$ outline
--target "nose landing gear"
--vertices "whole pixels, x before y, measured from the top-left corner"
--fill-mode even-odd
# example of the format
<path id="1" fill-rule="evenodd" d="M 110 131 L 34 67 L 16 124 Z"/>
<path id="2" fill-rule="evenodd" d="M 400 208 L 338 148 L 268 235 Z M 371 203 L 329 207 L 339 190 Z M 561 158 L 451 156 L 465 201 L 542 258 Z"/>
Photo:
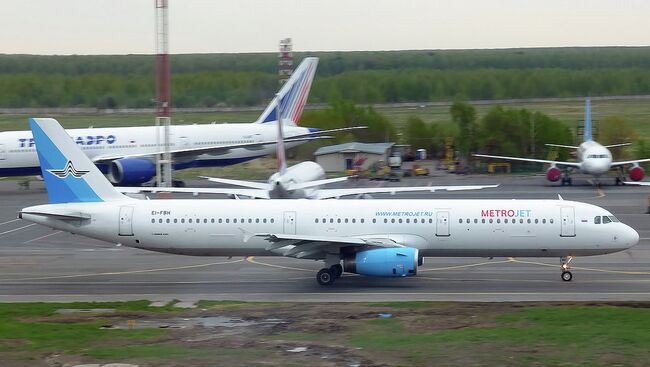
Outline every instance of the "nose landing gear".
<path id="1" fill-rule="evenodd" d="M 569 257 L 563 257 L 560 259 L 561 263 L 561 269 L 562 271 L 561 276 L 562 280 L 567 282 L 572 280 L 572 273 L 568 270 L 570 270 L 570 263 L 573 258 L 572 256 L 567 256 Z"/>

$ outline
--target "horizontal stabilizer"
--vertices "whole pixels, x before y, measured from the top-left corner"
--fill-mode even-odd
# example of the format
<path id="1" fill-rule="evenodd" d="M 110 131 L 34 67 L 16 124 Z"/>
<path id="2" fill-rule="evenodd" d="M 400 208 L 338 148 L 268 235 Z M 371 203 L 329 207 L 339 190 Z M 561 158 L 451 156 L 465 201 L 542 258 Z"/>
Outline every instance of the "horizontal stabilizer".
<path id="1" fill-rule="evenodd" d="M 224 184 L 252 188 L 262 190 L 272 190 L 273 186 L 267 183 L 241 180 L 229 179 L 219 178 L 204 176 L 198 176 L 200 177 L 209 180 L 209 181 Z"/>
<path id="2" fill-rule="evenodd" d="M 83 220 L 89 220 L 91 219 L 90 215 L 82 213 L 65 214 L 57 213 L 46 212 L 28 211 L 21 211 L 17 214 L 19 219 L 23 219 L 23 215 L 32 215 L 48 217 L 55 219 L 64 220 L 72 220 L 76 221 Z"/>
<path id="3" fill-rule="evenodd" d="M 325 185 L 338 182 L 346 181 L 349 178 L 346 176 L 341 177 L 312 181 L 292 184 L 286 189 L 290 191 L 292 190 L 296 190 L 308 188 Z"/>

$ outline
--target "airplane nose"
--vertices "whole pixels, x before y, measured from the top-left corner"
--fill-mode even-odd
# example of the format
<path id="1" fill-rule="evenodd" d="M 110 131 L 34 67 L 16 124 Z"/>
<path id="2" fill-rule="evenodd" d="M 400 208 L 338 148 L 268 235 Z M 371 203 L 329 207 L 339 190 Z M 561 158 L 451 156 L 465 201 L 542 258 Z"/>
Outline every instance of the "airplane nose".
<path id="1" fill-rule="evenodd" d="M 626 225 L 624 226 L 626 226 L 623 237 L 623 244 L 628 248 L 632 247 L 638 244 L 640 238 L 638 232 L 631 227 Z"/>

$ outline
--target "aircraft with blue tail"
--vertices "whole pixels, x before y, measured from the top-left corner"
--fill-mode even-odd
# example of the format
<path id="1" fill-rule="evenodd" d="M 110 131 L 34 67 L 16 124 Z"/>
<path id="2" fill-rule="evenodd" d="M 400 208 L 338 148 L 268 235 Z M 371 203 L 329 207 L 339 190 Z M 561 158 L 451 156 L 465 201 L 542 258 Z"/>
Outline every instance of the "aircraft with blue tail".
<path id="1" fill-rule="evenodd" d="M 298 126 L 309 92 L 318 63 L 318 58 L 307 57 L 302 62 L 269 105 L 254 123 L 171 125 L 171 150 L 174 170 L 199 167 L 227 166 L 269 155 L 276 150 L 276 107 L 279 101 L 282 107 L 282 120 L 287 147 L 293 147 L 308 141 L 324 138 L 329 133 L 347 129 L 325 130 Z M 152 126 L 140 127 L 92 128 L 84 129 L 67 129 L 68 133 L 79 147 L 107 176 L 113 184 L 125 186 L 136 186 L 149 181 L 156 176 L 155 157 L 163 152 L 163 129 Z M 30 131 L 0 131 L 0 177 L 13 176 L 41 175 L 35 148 L 35 139 Z"/>
<path id="2" fill-rule="evenodd" d="M 318 284 L 330 286 L 345 272 L 368 276 L 405 278 L 415 276 L 425 257 L 560 257 L 561 280 L 571 281 L 570 262 L 574 256 L 600 255 L 625 250 L 638 243 L 639 235 L 634 229 L 622 223 L 607 210 L 591 204 L 561 200 L 477 200 L 473 199 L 415 200 L 236 200 L 194 199 L 140 200 L 129 198 L 118 191 L 70 138 L 55 119 L 30 119 L 50 204 L 25 207 L 18 214 L 18 218 L 59 230 L 136 248 L 167 253 L 202 256 L 283 256 L 323 262 L 324 267 L 315 274 Z"/>
<path id="3" fill-rule="evenodd" d="M 577 162 L 549 160 L 519 157 L 478 154 L 473 154 L 473 156 L 493 159 L 517 161 L 543 163 L 551 165 L 546 172 L 546 180 L 553 182 L 561 181 L 561 185 L 572 184 L 571 172 L 575 170 L 594 177 L 594 183 L 599 185 L 599 179 L 606 174 L 613 168 L 618 168 L 618 175 L 615 181 L 617 185 L 625 182 L 623 166 L 631 166 L 628 170 L 628 175 L 632 181 L 641 181 L 645 175 L 644 169 L 639 164 L 645 162 L 650 162 L 650 158 L 622 161 L 614 161 L 609 148 L 627 146 L 632 143 L 623 143 L 607 145 L 603 145 L 593 140 L 591 112 L 591 104 L 590 99 L 586 97 L 585 106 L 585 119 L 583 141 L 579 146 L 552 144 L 545 144 L 548 146 L 561 148 L 576 149 Z"/>

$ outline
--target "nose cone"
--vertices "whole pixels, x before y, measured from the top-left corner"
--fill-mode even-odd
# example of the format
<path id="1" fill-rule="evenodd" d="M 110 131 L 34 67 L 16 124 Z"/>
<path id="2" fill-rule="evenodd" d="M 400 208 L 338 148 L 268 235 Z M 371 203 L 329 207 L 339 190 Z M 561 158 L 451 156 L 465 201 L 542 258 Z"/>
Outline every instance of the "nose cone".
<path id="1" fill-rule="evenodd" d="M 626 225 L 625 226 L 624 230 L 621 236 L 621 243 L 627 248 L 629 248 L 635 246 L 639 241 L 639 236 L 638 232 L 631 227 Z"/>

